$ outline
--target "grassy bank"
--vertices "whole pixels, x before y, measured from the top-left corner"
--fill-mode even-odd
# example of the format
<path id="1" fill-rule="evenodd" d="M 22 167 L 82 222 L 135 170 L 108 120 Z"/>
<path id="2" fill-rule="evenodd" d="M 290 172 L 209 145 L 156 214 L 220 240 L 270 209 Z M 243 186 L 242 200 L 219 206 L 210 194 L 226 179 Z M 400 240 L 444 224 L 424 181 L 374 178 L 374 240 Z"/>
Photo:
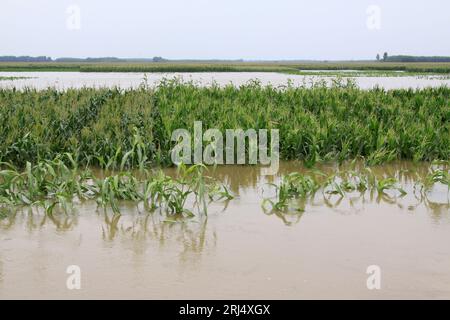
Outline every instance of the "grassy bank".
<path id="1" fill-rule="evenodd" d="M 218 63 L 171 63 L 169 62 L 161 63 L 72 63 L 46 62 L 38 63 L 0 63 L 0 71 L 23 72 L 49 71 L 56 72 L 141 72 L 152 73 L 187 72 L 269 72 L 292 73 L 298 73 L 298 69 L 293 66 L 286 66 L 275 64 L 233 63 L 228 64 Z"/>
<path id="2" fill-rule="evenodd" d="M 384 71 L 383 75 L 396 75 L 391 72 L 402 71 L 407 74 L 424 73 L 450 74 L 450 63 L 411 63 L 389 62 L 309 62 L 281 61 L 279 62 L 232 62 L 228 63 L 220 62 L 160 62 L 150 63 L 128 62 L 106 62 L 102 63 L 92 62 L 36 62 L 32 63 L 24 62 L 20 63 L 16 62 L 0 62 L 0 71 L 22 72 L 41 71 L 55 71 L 64 72 L 68 71 L 77 72 L 189 72 L 276 72 L 292 74 L 307 74 L 311 70 L 359 70 L 364 71 L 369 75 L 377 75 L 373 72 L 380 71 Z"/>
<path id="3" fill-rule="evenodd" d="M 403 71 L 407 73 L 431 73 L 446 74 L 450 73 L 450 63 L 444 62 L 426 63 L 416 62 L 418 63 L 386 62 L 324 62 L 320 63 L 314 63 L 298 64 L 295 66 L 301 70 L 352 70 L 375 71 Z"/>
<path id="4" fill-rule="evenodd" d="M 450 159 L 450 88 L 434 88 L 418 90 L 398 90 L 386 91 L 382 89 L 361 90 L 351 85 L 336 84 L 332 89 L 319 85 L 311 89 L 289 87 L 282 89 L 261 86 L 256 82 L 237 88 L 233 86 L 204 88 L 167 80 L 157 87 L 132 90 L 86 88 L 61 92 L 51 89 L 42 91 L 5 89 L 0 89 L 0 159 L 22 167 L 28 161 L 34 163 L 40 160 L 51 159 L 65 152 L 73 153 L 78 163 L 118 167 L 125 153 L 132 149 L 137 134 L 142 137 L 145 147 L 142 151 L 150 164 L 170 164 L 171 134 L 176 129 L 185 128 L 192 132 L 194 121 L 202 121 L 204 130 L 209 128 L 228 129 L 280 129 L 280 154 L 283 159 L 300 159 L 311 165 L 319 161 L 354 159 L 363 156 L 369 164 L 376 164 L 398 159 L 429 160 Z M 128 167 L 137 167 L 138 159 L 130 157 L 126 163 Z"/>

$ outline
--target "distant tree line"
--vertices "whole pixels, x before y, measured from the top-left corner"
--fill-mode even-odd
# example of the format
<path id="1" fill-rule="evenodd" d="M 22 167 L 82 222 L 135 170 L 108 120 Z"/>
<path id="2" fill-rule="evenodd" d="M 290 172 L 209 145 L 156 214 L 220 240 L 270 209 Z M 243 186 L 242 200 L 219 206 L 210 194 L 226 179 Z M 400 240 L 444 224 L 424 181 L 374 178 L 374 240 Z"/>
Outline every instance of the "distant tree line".
<path id="1" fill-rule="evenodd" d="M 28 56 L 0 56 L 0 62 L 97 62 L 95 63 L 104 62 L 128 62 L 133 61 L 140 62 L 163 62 L 168 60 L 158 56 L 153 58 L 131 59 L 123 59 L 115 57 L 106 57 L 90 58 L 92 57 L 85 58 L 81 58 L 65 57 L 53 59 L 51 57 L 43 56 L 34 57 Z"/>
<path id="2" fill-rule="evenodd" d="M 107 57 L 89 58 L 91 57 L 85 58 L 76 58 L 68 57 L 64 57 L 62 58 L 58 58 L 53 61 L 58 62 L 120 62 L 125 61 L 127 60 L 116 58 L 118 57 Z"/>
<path id="3" fill-rule="evenodd" d="M 377 61 L 392 62 L 450 62 L 450 56 L 415 56 L 403 55 L 399 55 L 389 56 L 386 51 L 381 59 L 380 54 L 377 54 L 376 59 Z"/>
<path id="4" fill-rule="evenodd" d="M 450 57 L 442 56 L 414 56 L 398 55 L 396 56 L 392 56 L 388 57 L 387 61 L 392 62 L 450 62 Z"/>
<path id="5" fill-rule="evenodd" d="M 32 57 L 30 56 L 0 56 L 0 62 L 51 62 L 52 60 L 52 58 L 45 56 Z"/>

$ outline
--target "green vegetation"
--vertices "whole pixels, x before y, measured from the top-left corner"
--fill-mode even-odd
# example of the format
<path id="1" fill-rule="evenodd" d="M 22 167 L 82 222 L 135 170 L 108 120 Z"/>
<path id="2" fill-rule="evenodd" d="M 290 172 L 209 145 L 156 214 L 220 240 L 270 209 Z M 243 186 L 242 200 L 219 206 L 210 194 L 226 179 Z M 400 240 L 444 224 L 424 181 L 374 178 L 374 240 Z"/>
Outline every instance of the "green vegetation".
<path id="1" fill-rule="evenodd" d="M 372 62 L 333 62 L 313 63 L 297 64 L 296 66 L 301 70 L 352 70 L 375 71 L 403 71 L 407 73 L 440 73 L 446 74 L 450 73 L 450 63 L 446 62 L 419 62 L 415 63 L 397 62 L 380 62 L 374 61 Z"/>
<path id="2" fill-rule="evenodd" d="M 269 72 L 292 73 L 299 73 L 295 67 L 271 64 L 235 63 L 186 63 L 157 62 L 153 63 L 84 63 L 70 62 L 32 63 L 0 62 L 0 71 L 13 71 L 17 72 L 26 71 L 30 72 L 33 71 L 88 72 L 144 72 L 148 73 L 191 72 Z"/>
<path id="3" fill-rule="evenodd" d="M 154 172 L 143 170 L 137 174 L 122 171 L 115 173 L 106 172 L 102 177 L 97 177 L 88 169 L 80 169 L 77 162 L 71 154 L 65 154 L 57 157 L 53 160 L 43 160 L 34 165 L 27 161 L 24 172 L 8 163 L 1 163 L 5 169 L 0 171 L 0 208 L 4 214 L 7 209 L 13 210 L 18 206 L 23 206 L 43 208 L 47 214 L 51 215 L 56 208 L 68 214 L 73 208 L 73 200 L 96 200 L 99 206 L 105 208 L 110 207 L 114 213 L 120 214 L 119 201 L 131 201 L 137 204 L 143 203 L 143 209 L 149 212 L 158 212 L 167 216 L 168 218 L 177 216 L 190 217 L 197 215 L 207 215 L 207 204 L 212 201 L 233 198 L 226 188 L 204 175 L 205 166 L 199 165 L 188 167 L 180 166 L 176 178 L 165 175 L 162 171 Z"/>
<path id="4" fill-rule="evenodd" d="M 150 168 L 162 165 L 171 165 L 170 152 L 175 143 L 170 139 L 174 130 L 184 128 L 192 133 L 194 121 L 203 121 L 203 129 L 280 129 L 280 158 L 302 160 L 306 166 L 311 167 L 320 162 L 331 161 L 343 162 L 348 159 L 363 159 L 366 166 L 372 166 L 399 159 L 419 161 L 449 161 L 450 155 L 450 88 L 404 89 L 387 91 L 383 89 L 361 90 L 350 81 L 344 82 L 338 78 L 330 88 L 320 81 L 311 87 L 294 87 L 290 85 L 280 87 L 262 86 L 256 81 L 237 87 L 231 85 L 203 87 L 174 80 L 163 80 L 160 85 L 150 88 L 144 82 L 139 89 L 101 89 L 89 88 L 64 90 L 0 89 L 0 212 L 2 216 L 19 206 L 38 207 L 50 215 L 56 210 L 67 212 L 72 211 L 74 202 L 95 200 L 100 207 L 120 213 L 123 200 L 136 204 L 139 210 L 162 213 L 170 222 L 179 217 L 203 216 L 207 214 L 208 203 L 233 198 L 227 187 L 206 176 L 204 166 L 180 166 L 176 178 Z M 377 176 L 367 167 L 338 171 L 330 175 L 313 169 L 308 173 L 294 173 L 284 176 L 279 184 L 273 184 L 278 193 L 275 198 L 264 200 L 263 206 L 269 212 L 303 211 L 307 200 L 321 192 L 327 202 L 334 196 L 340 198 L 353 194 L 369 194 L 376 197 L 405 196 L 407 190 L 395 176 Z M 414 186 L 414 196 L 424 197 L 437 184 L 450 185 L 450 176 L 446 167 L 432 167 L 425 178 L 417 180 Z M 99 173 L 95 171 L 96 166 L 104 170 Z"/>
<path id="5" fill-rule="evenodd" d="M 292 74 L 307 74 L 307 70 L 358 70 L 367 72 L 369 76 L 375 71 L 385 71 L 387 75 L 391 75 L 395 71 L 403 71 L 407 74 L 424 73 L 450 74 L 450 62 L 388 62 L 378 61 L 350 62 L 346 61 L 340 62 L 298 62 L 294 61 L 250 62 L 227 62 L 221 61 L 197 62 L 193 61 L 179 62 L 172 61 L 146 62 L 94 62 L 95 60 L 91 62 L 15 62 L 0 62 L 0 71 L 13 71 L 17 72 L 24 71 L 52 71 L 93 72 L 276 72 Z"/>
<path id="6" fill-rule="evenodd" d="M 270 72 L 289 73 L 293 74 L 299 72 L 294 68 L 274 65 L 230 64 L 194 64 L 186 63 L 182 64 L 164 63 L 156 63 L 152 64 L 134 64 L 112 65 L 84 65 L 80 66 L 80 71 L 83 72 L 156 72 L 162 73 L 177 72 L 253 72 Z"/>
<path id="7" fill-rule="evenodd" d="M 166 80 L 154 88 L 148 88 L 144 85 L 139 89 L 133 90 L 84 88 L 79 90 L 58 91 L 53 89 L 41 91 L 30 89 L 19 91 L 12 89 L 0 89 L 0 161 L 9 162 L 22 167 L 28 162 L 35 163 L 48 159 L 52 159 L 66 152 L 73 154 L 78 163 L 112 169 L 138 168 L 144 157 L 147 165 L 171 165 L 170 152 L 175 143 L 170 140 L 173 130 L 184 128 L 192 132 L 194 121 L 202 121 L 204 129 L 216 128 L 222 131 L 226 129 L 280 129 L 280 154 L 282 159 L 300 159 L 310 166 L 318 162 L 335 160 L 340 162 L 362 156 L 370 166 L 398 159 L 424 161 L 450 158 L 450 88 L 445 87 L 416 90 L 362 90 L 349 83 L 336 82 L 331 89 L 320 83 L 311 88 L 285 86 L 281 88 L 265 87 L 254 81 L 240 87 L 226 86 L 199 87 L 193 84 Z M 125 157 L 128 151 L 139 146 L 140 150 Z M 136 136 L 140 136 L 144 143 L 136 144 Z"/>
<path id="8" fill-rule="evenodd" d="M 207 216 L 209 203 L 232 200 L 233 196 L 224 185 L 205 175 L 206 168 L 202 165 L 179 166 L 175 177 L 164 174 L 161 170 L 153 170 L 143 169 L 136 172 L 126 171 L 113 172 L 106 170 L 94 174 L 90 169 L 80 167 L 72 155 L 67 153 L 50 160 L 43 160 L 34 165 L 27 162 L 23 171 L 8 163 L 0 163 L 4 169 L 0 171 L 0 220 L 21 208 L 41 209 L 50 216 L 56 212 L 71 213 L 74 209 L 74 204 L 88 200 L 95 200 L 100 208 L 106 210 L 111 209 L 114 214 L 121 214 L 121 205 L 125 202 L 134 204 L 139 212 L 157 213 L 162 215 L 166 222 L 175 222 L 180 219 Z M 282 176 L 280 183 L 269 183 L 276 191 L 275 196 L 263 199 L 261 206 L 266 213 L 280 215 L 305 211 L 306 203 L 313 203 L 320 193 L 326 205 L 336 207 L 345 196 L 351 199 L 364 198 L 367 193 L 369 198 L 378 202 L 382 200 L 392 203 L 395 199 L 405 197 L 409 192 L 419 202 L 431 202 L 428 198 L 437 184 L 445 186 L 450 193 L 450 173 L 448 161 L 436 161 L 431 164 L 425 176 L 416 174 L 413 184 L 402 185 L 400 177 L 376 173 L 355 159 L 348 168 L 337 167 L 334 173 L 328 174 L 315 168 L 311 169 L 306 172 L 295 172 Z M 135 148 L 129 152 L 139 154 Z M 407 172 L 396 172 L 400 176 Z"/>
<path id="9" fill-rule="evenodd" d="M 5 72 L 38 72 L 42 71 L 53 72 L 64 72 L 68 71 L 75 72 L 80 72 L 80 64 L 74 63 L 66 63 L 44 62 L 0 62 L 0 71 Z"/>
<path id="10" fill-rule="evenodd" d="M 357 168 L 355 160 L 348 170 L 339 170 L 339 167 L 334 174 L 328 175 L 316 169 L 311 170 L 307 173 L 300 173 L 296 172 L 283 176 L 279 184 L 269 184 L 275 188 L 276 193 L 275 197 L 264 199 L 262 206 L 266 213 L 281 212 L 286 213 L 290 211 L 297 212 L 302 212 L 305 210 L 306 200 L 313 200 L 319 191 L 326 203 L 329 203 L 330 197 L 335 196 L 339 199 L 346 197 L 363 197 L 367 192 L 371 199 L 390 199 L 398 197 L 403 197 L 407 195 L 406 187 L 402 186 L 397 177 L 384 175 L 380 176 L 376 174 L 368 167 Z M 430 166 L 428 174 L 424 177 L 417 176 L 412 188 L 414 197 L 419 200 L 425 199 L 436 184 L 446 185 L 450 192 L 450 172 L 448 166 L 448 162 L 437 161 Z"/>

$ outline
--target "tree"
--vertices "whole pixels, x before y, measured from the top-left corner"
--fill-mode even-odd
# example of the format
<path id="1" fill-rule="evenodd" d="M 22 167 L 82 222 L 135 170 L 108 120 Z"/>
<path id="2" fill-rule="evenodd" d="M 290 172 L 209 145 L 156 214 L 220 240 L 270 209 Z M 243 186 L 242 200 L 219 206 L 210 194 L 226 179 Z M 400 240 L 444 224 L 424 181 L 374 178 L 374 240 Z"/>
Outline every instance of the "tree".
<path id="1" fill-rule="evenodd" d="M 388 57 L 388 53 L 386 51 L 383 55 L 383 60 L 386 61 L 387 61 Z"/>
<path id="2" fill-rule="evenodd" d="M 376 60 L 379 61 L 380 61 L 380 56 L 378 53 L 376 56 Z"/>
<path id="3" fill-rule="evenodd" d="M 159 56 L 156 56 L 152 58 L 153 62 L 162 62 L 167 61 L 167 60 Z"/>

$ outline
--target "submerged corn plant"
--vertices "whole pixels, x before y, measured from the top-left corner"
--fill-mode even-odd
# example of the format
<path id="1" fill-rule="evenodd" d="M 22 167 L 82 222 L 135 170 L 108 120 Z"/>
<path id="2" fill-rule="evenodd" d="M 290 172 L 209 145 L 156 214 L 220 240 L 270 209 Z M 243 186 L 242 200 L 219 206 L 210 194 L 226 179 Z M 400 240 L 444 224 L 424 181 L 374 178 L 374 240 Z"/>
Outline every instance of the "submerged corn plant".
<path id="1" fill-rule="evenodd" d="M 58 157 L 51 161 L 47 160 L 42 161 L 35 165 L 27 162 L 24 170 L 22 171 L 7 163 L 0 164 L 4 169 L 0 171 L 0 205 L 5 205 L 14 206 L 19 205 L 34 206 L 36 205 L 44 207 L 47 212 L 51 213 L 57 204 L 66 211 L 70 210 L 70 206 L 73 198 L 86 199 L 90 198 L 94 195 L 94 191 L 89 183 L 92 177 L 90 171 L 80 171 L 77 166 L 75 161 L 69 153 Z M 64 159 L 73 164 L 70 166 L 66 165 Z"/>
<path id="2" fill-rule="evenodd" d="M 95 180 L 95 188 L 98 192 L 99 196 L 96 201 L 103 207 L 110 207 L 115 213 L 119 213 L 118 201 L 124 200 L 131 201 L 137 204 L 142 203 L 146 211 L 151 212 L 158 211 L 169 216 L 182 215 L 186 217 L 192 217 L 196 215 L 207 215 L 208 204 L 213 201 L 228 200 L 232 199 L 233 197 L 226 187 L 220 184 L 215 180 L 204 175 L 205 166 L 201 165 L 196 165 L 188 167 L 184 165 L 179 165 L 177 177 L 173 177 L 166 175 L 161 171 L 156 172 L 144 170 L 140 179 L 130 173 L 121 173 L 104 178 Z"/>
<path id="3" fill-rule="evenodd" d="M 449 161 L 434 161 L 428 170 L 428 174 L 423 178 L 419 179 L 415 184 L 415 190 L 419 190 L 421 196 L 423 197 L 423 194 L 429 193 L 435 185 L 439 184 L 445 186 L 450 190 L 450 178 Z"/>
<path id="4" fill-rule="evenodd" d="M 204 175 L 205 166 L 200 165 L 188 167 L 181 165 L 176 178 L 166 175 L 161 171 L 150 171 L 142 167 L 139 173 L 126 172 L 122 171 L 97 178 L 89 169 L 80 169 L 73 156 L 67 153 L 58 157 L 51 161 L 47 160 L 41 161 L 34 165 L 27 161 L 24 170 L 19 169 L 8 163 L 0 163 L 4 169 L 0 171 L 0 208 L 4 209 L 22 206 L 43 208 L 47 214 L 52 214 L 55 208 L 59 208 L 68 214 L 72 209 L 72 203 L 74 199 L 83 200 L 96 200 L 98 205 L 106 209 L 110 207 L 115 214 L 120 213 L 120 201 L 130 201 L 137 204 L 143 203 L 146 210 L 150 212 L 158 211 L 167 215 L 180 215 L 191 217 L 197 214 L 207 215 L 208 204 L 212 201 L 228 200 L 233 197 L 226 187 L 220 184 L 215 180 Z M 136 155 L 126 154 L 120 163 L 125 163 L 126 159 L 136 157 L 140 161 L 145 162 L 145 157 L 140 158 L 141 154 L 138 148 L 133 150 Z M 187 203 L 192 198 L 192 203 Z"/>
<path id="5" fill-rule="evenodd" d="M 396 177 L 392 176 L 378 176 L 368 167 L 364 167 L 357 170 L 353 168 L 341 171 L 328 175 L 316 169 L 308 173 L 293 173 L 283 176 L 278 184 L 270 184 L 275 190 L 275 196 L 263 200 L 262 206 L 265 212 L 301 212 L 305 210 L 306 199 L 313 200 L 317 194 L 322 195 L 325 201 L 329 203 L 329 197 L 336 196 L 341 199 L 349 195 L 355 195 L 363 196 L 367 192 L 380 198 L 386 199 L 406 196 L 408 192 Z M 430 191 L 437 183 L 446 186 L 450 194 L 450 171 L 446 168 L 436 168 L 430 167 L 429 173 L 423 178 L 418 177 L 413 188 L 414 193 L 418 188 L 422 199 L 426 199 L 426 193 Z"/>
<path id="6" fill-rule="evenodd" d="M 268 198 L 264 199 L 263 204 L 263 208 L 267 208 L 267 205 L 271 206 L 274 209 L 280 211 L 286 210 L 293 203 L 289 202 L 294 198 L 305 198 L 313 196 L 320 187 L 320 184 L 314 176 L 307 175 L 303 175 L 299 173 L 294 172 L 283 177 L 280 185 L 269 184 L 274 187 L 276 191 L 276 201 Z M 293 209 L 299 211 L 303 211 L 303 208 L 298 206 Z"/>

